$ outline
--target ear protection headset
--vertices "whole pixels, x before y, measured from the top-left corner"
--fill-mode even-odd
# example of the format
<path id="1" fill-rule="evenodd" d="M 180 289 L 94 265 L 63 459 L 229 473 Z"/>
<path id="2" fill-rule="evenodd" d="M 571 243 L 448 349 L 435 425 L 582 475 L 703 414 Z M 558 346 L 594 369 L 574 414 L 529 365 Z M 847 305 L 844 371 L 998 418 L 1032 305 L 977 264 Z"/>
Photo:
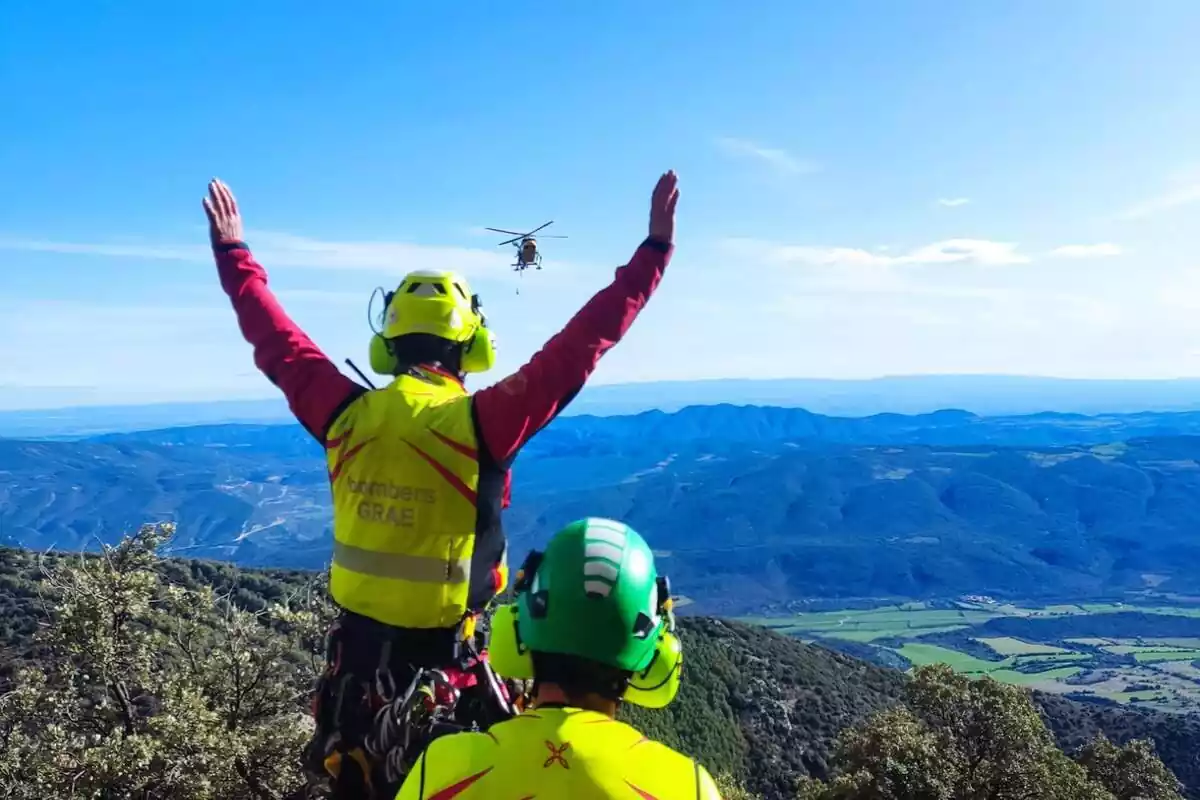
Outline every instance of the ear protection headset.
<path id="1" fill-rule="evenodd" d="M 679 690 L 683 659 L 682 645 L 676 634 L 669 580 L 664 575 L 657 578 L 657 612 L 665 621 L 659 633 L 654 655 L 645 668 L 634 673 L 622 697 L 623 701 L 646 708 L 664 708 L 672 702 Z M 531 653 L 522 642 L 520 631 L 521 621 L 516 602 L 498 606 L 492 616 L 488 659 L 496 673 L 505 678 L 519 680 L 531 680 L 535 678 Z M 514 590 L 517 594 L 529 591 L 532 578 L 541 560 L 542 553 L 535 551 L 530 553 L 514 581 Z M 534 614 L 545 607 L 545 598 L 530 597 L 529 606 Z"/>
<path id="2" fill-rule="evenodd" d="M 373 333 L 369 347 L 369 361 L 372 371 L 382 375 L 396 375 L 399 369 L 398 362 L 388 339 L 384 335 L 386 328 L 400 312 L 392 305 L 397 297 L 397 291 L 387 291 L 380 287 L 373 292 L 368 305 L 368 321 Z M 496 351 L 494 335 L 488 328 L 479 294 L 472 294 L 470 300 L 471 331 L 463 338 L 453 335 L 443 337 L 463 344 L 460 366 L 463 373 L 482 373 L 494 366 Z M 377 318 L 371 314 L 376 294 L 383 294 L 384 306 Z M 414 332 L 426 332 L 442 336 L 442 331 L 430 330 Z"/>

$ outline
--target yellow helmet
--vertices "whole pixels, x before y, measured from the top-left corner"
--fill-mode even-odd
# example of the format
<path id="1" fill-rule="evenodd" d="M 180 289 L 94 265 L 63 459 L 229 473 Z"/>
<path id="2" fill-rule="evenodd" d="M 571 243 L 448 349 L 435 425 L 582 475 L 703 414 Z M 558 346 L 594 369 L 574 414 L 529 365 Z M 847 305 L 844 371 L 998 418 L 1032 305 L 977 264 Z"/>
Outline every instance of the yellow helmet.
<path id="1" fill-rule="evenodd" d="M 410 334 L 426 334 L 464 344 L 461 366 L 464 372 L 483 372 L 494 366 L 495 354 L 494 337 L 487 328 L 478 295 L 472 295 L 466 280 L 454 272 L 414 271 L 405 276 L 396 291 L 386 294 L 382 329 L 371 339 L 370 362 L 373 370 L 380 374 L 395 374 L 396 362 L 387 341 Z"/>

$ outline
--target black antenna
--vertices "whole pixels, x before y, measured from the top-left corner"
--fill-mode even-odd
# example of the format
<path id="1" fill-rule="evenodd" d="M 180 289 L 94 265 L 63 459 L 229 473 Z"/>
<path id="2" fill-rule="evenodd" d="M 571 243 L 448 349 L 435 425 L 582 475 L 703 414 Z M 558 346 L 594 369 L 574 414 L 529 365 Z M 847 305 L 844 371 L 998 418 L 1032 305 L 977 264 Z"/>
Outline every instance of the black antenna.
<path id="1" fill-rule="evenodd" d="M 374 391 L 377 387 L 372 382 L 354 363 L 350 358 L 346 358 L 345 363 L 349 365 L 360 378 Z"/>

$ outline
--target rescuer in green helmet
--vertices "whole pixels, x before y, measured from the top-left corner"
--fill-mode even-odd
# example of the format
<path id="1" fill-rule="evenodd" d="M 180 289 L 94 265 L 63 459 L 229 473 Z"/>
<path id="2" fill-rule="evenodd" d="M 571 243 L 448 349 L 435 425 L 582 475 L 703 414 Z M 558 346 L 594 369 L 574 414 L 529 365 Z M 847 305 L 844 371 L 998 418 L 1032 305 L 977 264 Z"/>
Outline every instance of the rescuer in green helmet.
<path id="1" fill-rule="evenodd" d="M 657 574 L 652 551 L 638 533 L 623 523 L 593 517 L 572 523 L 554 536 L 544 553 L 532 552 L 516 578 L 516 603 L 500 607 L 493 618 L 490 659 L 498 675 L 535 682 L 531 709 L 482 733 L 457 733 L 433 741 L 408 776 L 396 800 L 421 800 L 440 797 L 472 798 L 499 797 L 642 798 L 720 800 L 711 775 L 697 763 L 615 719 L 621 701 L 659 709 L 673 701 L 679 686 L 683 652 L 675 633 L 669 582 Z"/>

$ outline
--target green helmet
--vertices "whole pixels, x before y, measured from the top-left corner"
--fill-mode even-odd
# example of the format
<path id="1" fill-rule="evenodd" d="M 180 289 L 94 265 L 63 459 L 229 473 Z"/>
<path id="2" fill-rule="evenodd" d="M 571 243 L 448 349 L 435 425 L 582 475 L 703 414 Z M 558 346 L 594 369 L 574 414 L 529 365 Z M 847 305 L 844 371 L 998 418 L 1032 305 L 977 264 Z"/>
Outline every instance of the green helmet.
<path id="1" fill-rule="evenodd" d="M 519 630 L 523 644 L 531 651 L 575 656 L 632 672 L 644 671 L 654 657 L 663 627 L 670 624 L 669 587 L 658 577 L 651 549 L 637 532 L 623 523 L 599 518 L 589 518 L 572 523 L 555 534 L 544 553 L 528 562 L 517 579 Z"/>

